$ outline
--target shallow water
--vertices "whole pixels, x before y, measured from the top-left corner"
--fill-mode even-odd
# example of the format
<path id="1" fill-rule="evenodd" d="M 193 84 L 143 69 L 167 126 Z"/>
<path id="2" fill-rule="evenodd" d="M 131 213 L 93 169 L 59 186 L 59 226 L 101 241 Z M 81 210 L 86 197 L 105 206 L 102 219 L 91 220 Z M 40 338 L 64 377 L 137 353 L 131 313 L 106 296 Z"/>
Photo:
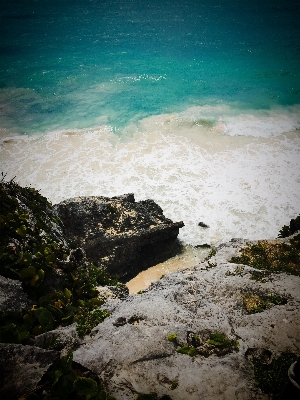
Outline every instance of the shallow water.
<path id="1" fill-rule="evenodd" d="M 187 269 L 196 265 L 203 261 L 210 251 L 210 249 L 206 248 L 197 248 L 189 245 L 185 245 L 182 253 L 162 263 L 156 265 L 145 270 L 141 272 L 135 277 L 125 284 L 129 290 L 129 295 L 136 293 L 145 289 L 149 287 L 152 282 L 160 279 L 164 276 L 173 272 L 177 271 L 181 269 Z"/>
<path id="2" fill-rule="evenodd" d="M 193 106 L 230 104 L 238 110 L 267 109 L 274 106 L 300 104 L 300 68 L 299 2 L 295 0 L 244 0 L 238 3 L 232 0 L 185 0 L 148 1 L 142 0 L 116 0 L 112 1 L 94 0 L 74 0 L 71 5 L 60 0 L 47 0 L 27 2 L 20 0 L 12 0 L 3 3 L 0 11 L 1 27 L 0 62 L 0 101 L 1 105 L 0 126 L 5 127 L 9 132 L 28 133 L 74 128 L 88 128 L 104 124 L 112 126 L 115 132 L 122 136 L 123 128 L 148 116 L 182 111 Z"/>

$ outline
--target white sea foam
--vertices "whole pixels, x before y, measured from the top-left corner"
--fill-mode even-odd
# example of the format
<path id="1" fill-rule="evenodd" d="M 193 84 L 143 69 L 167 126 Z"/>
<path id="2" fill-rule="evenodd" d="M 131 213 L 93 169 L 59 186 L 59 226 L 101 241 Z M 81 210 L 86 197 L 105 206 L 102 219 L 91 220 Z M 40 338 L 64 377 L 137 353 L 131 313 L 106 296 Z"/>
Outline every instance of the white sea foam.
<path id="1" fill-rule="evenodd" d="M 246 110 L 242 111 L 235 108 L 223 105 L 213 106 L 192 107 L 178 115 L 180 120 L 201 124 L 201 122 L 218 121 L 224 125 L 224 134 L 232 136 L 237 136 L 270 137 L 280 135 L 280 134 L 300 128 L 300 105 L 296 105 L 288 107 L 279 107 L 268 110 Z"/>
<path id="2" fill-rule="evenodd" d="M 139 82 L 144 80 L 145 81 L 156 82 L 167 78 L 165 74 L 161 75 L 153 74 L 131 74 L 129 75 L 118 75 L 113 79 L 111 79 L 111 82 L 120 83 L 134 83 Z"/>
<path id="3" fill-rule="evenodd" d="M 284 121 L 279 129 L 271 129 L 269 122 L 266 132 L 260 132 L 265 122 L 258 113 L 252 115 L 251 120 L 256 120 L 251 129 L 252 136 L 229 136 L 228 131 L 234 122 L 242 130 L 243 116 L 234 119 L 230 112 L 224 113 L 225 107 L 206 108 L 197 107 L 178 114 L 159 115 L 144 119 L 136 125 L 131 125 L 124 131 L 122 139 L 115 135 L 111 128 L 103 126 L 90 130 L 78 130 L 60 131 L 34 136 L 12 136 L 2 135 L 0 153 L 2 164 L 1 168 L 8 178 L 15 176 L 19 184 L 36 186 L 43 194 L 55 203 L 67 198 L 82 195 L 100 195 L 109 196 L 133 192 L 137 200 L 152 198 L 160 204 L 166 215 L 176 221 L 183 220 L 185 225 L 179 236 L 186 243 L 194 245 L 205 243 L 216 244 L 234 237 L 254 239 L 276 237 L 280 227 L 298 214 L 300 209 L 300 138 L 297 130 L 288 134 L 278 134 L 296 128 L 289 118 L 294 114 L 290 109 L 285 115 L 289 122 L 283 118 L 278 120 Z M 200 220 L 209 225 L 209 230 L 197 226 Z M 246 114 L 244 125 L 247 129 L 250 114 Z M 276 118 L 280 114 L 274 111 L 270 118 Z"/>

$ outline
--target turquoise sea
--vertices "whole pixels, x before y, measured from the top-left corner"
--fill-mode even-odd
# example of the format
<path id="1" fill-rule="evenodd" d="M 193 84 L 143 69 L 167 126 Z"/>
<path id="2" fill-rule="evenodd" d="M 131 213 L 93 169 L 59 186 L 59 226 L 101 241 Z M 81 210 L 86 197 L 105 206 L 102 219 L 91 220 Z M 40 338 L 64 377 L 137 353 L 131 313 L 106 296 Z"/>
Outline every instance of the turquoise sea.
<path id="1" fill-rule="evenodd" d="M 162 0 L 158 1 L 134 0 L 3 0 L 0 7 L 0 156 L 2 172 L 24 184 L 34 186 L 54 202 L 80 195 L 116 195 L 133 191 L 137 199 L 154 198 L 170 218 L 184 221 L 186 225 L 179 237 L 188 244 L 219 243 L 232 237 L 246 237 L 253 239 L 276 236 L 279 228 L 300 213 L 300 5 L 298 0 Z M 199 220 L 210 224 L 209 231 L 198 228 Z"/>

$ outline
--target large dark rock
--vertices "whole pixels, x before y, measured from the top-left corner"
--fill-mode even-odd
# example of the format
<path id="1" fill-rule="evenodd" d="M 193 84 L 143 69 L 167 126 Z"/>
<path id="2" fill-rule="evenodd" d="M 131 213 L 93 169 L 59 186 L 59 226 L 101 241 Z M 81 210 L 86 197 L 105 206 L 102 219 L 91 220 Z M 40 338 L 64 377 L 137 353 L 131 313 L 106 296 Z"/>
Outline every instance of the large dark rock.
<path id="1" fill-rule="evenodd" d="M 1 399 L 11 400 L 16 399 L 26 394 L 35 389 L 37 384 L 55 359 L 59 358 L 59 353 L 55 351 L 51 351 L 32 346 L 26 346 L 19 344 L 0 344 L 0 368 L 1 372 L 0 377 L 0 395 Z"/>
<path id="2" fill-rule="evenodd" d="M 30 302 L 27 296 L 22 289 L 21 282 L 19 281 L 6 278 L 0 275 L 0 312 L 4 313 L 13 312 L 19 312 L 26 309 L 30 306 L 32 302 Z"/>
<path id="3" fill-rule="evenodd" d="M 161 208 L 152 200 L 136 202 L 132 193 L 124 196 L 110 198 L 104 197 L 79 197 L 66 200 L 54 206 L 65 227 L 65 235 L 68 240 L 84 248 L 88 257 L 94 264 L 102 267 L 123 282 L 130 279 L 142 270 L 163 261 L 179 252 L 181 247 L 177 239 L 179 228 L 184 226 L 183 222 L 174 223 L 165 217 Z"/>

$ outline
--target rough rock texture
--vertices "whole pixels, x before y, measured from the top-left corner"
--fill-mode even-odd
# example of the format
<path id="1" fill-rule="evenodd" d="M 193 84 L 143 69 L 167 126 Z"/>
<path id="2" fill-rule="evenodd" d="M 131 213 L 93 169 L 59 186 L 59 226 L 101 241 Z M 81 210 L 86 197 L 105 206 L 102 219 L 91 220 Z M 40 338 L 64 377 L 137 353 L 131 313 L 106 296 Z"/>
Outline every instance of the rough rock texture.
<path id="1" fill-rule="evenodd" d="M 62 351 L 61 355 L 65 355 L 68 351 L 72 350 L 82 344 L 83 342 L 78 336 L 76 329 L 76 323 L 64 327 L 60 327 L 54 330 L 46 332 L 31 339 L 31 344 L 37 347 L 41 348 L 45 348 L 58 351 Z"/>
<path id="2" fill-rule="evenodd" d="M 106 302 L 111 299 L 115 299 L 124 300 L 129 295 L 129 291 L 126 285 L 122 285 L 120 284 L 116 286 L 100 286 L 96 287 L 97 290 L 99 294 L 98 293 L 98 298 L 104 302 Z"/>
<path id="3" fill-rule="evenodd" d="M 32 346 L 25 346 L 18 344 L 0 344 L 0 368 L 1 372 L 0 377 L 0 395 L 1 399 L 10 400 L 10 399 L 15 400 L 35 388 L 42 377 L 52 363 L 59 356 L 58 352 L 45 350 Z"/>
<path id="4" fill-rule="evenodd" d="M 23 291 L 22 286 L 20 281 L 10 279 L 4 277 L 0 275 L 0 311 L 4 313 L 11 312 L 21 311 L 28 308 L 31 303 L 28 299 L 27 295 Z"/>
<path id="5" fill-rule="evenodd" d="M 122 196 L 110 198 L 102 197 L 80 197 L 67 200 L 54 206 L 65 227 L 65 234 L 69 241 L 74 241 L 85 249 L 88 258 L 96 265 L 101 266 L 124 283 L 142 270 L 165 260 L 179 252 L 180 246 L 176 239 L 180 228 L 184 226 L 183 222 L 174 223 L 163 215 L 163 211 L 154 201 L 150 200 L 135 202 L 133 193 Z"/>
<path id="6" fill-rule="evenodd" d="M 300 296 L 300 277 L 283 273 L 270 275 L 259 281 L 253 279 L 253 271 L 258 271 L 246 265 L 235 264 L 228 262 L 247 241 L 241 240 L 234 240 L 221 246 L 214 257 L 198 266 L 171 274 L 152 284 L 150 288 L 143 293 L 130 296 L 122 302 L 111 300 L 103 306 L 111 312 L 111 316 L 93 330 L 91 336 L 85 338 L 86 344 L 74 352 L 74 360 L 97 374 L 104 382 L 111 394 L 119 400 L 135 400 L 138 393 L 156 392 L 159 397 L 167 395 L 173 400 L 231 400 L 270 399 L 269 395 L 264 394 L 254 383 L 254 373 L 250 355 L 267 354 L 269 363 L 283 352 L 290 352 L 300 355 L 300 326 L 299 322 Z M 175 347 L 191 345 L 195 333 L 202 344 L 207 341 L 211 333 L 225 334 L 229 339 L 236 339 L 240 343 L 237 349 L 222 355 L 199 353 L 194 357 L 178 353 Z M 264 311 L 252 314 L 248 314 L 244 301 L 245 297 L 250 295 L 259 296 L 279 296 L 287 302 L 281 305 L 270 304 Z M 167 336 L 172 333 L 177 334 L 176 343 L 168 341 Z M 197 349 L 201 349 L 198 342 Z"/>

